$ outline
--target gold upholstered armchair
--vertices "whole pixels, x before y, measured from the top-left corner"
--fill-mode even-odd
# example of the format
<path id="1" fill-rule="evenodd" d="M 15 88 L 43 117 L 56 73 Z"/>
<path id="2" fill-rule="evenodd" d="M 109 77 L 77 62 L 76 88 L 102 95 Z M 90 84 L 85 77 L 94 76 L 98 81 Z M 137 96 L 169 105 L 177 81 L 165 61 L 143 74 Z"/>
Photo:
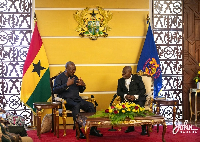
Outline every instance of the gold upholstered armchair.
<path id="1" fill-rule="evenodd" d="M 149 111 L 153 112 L 153 100 L 154 84 L 154 78 L 152 76 L 145 74 L 144 73 L 144 72 L 140 70 L 140 71 L 136 73 L 140 76 L 141 76 L 144 84 L 145 86 L 146 92 L 145 96 L 146 94 L 146 101 L 144 106 L 145 108 L 145 110 L 149 110 Z"/>
<path id="2" fill-rule="evenodd" d="M 62 72 L 59 73 L 56 75 L 50 78 L 51 93 L 52 101 L 53 102 L 61 102 L 61 105 L 59 111 L 59 116 L 61 116 L 63 120 L 64 134 L 63 136 L 66 136 L 66 121 L 67 117 L 72 117 L 72 112 L 71 110 L 67 110 L 65 106 L 67 102 L 63 99 L 57 96 L 59 95 L 55 94 L 54 95 L 53 88 L 55 78 Z M 96 108 L 98 105 L 93 95 L 91 95 L 91 97 L 85 96 L 81 96 L 83 100 L 84 99 L 89 102 L 92 102 L 94 105 L 96 111 Z M 81 113 L 85 112 L 81 109 L 80 112 Z"/>

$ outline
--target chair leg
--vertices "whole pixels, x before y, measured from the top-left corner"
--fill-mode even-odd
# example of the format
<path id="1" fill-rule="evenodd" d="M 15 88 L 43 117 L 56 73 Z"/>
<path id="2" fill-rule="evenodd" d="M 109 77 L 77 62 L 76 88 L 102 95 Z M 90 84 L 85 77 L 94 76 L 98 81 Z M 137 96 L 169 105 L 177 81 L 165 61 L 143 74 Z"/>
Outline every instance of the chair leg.
<path id="1" fill-rule="evenodd" d="M 159 131 L 159 124 L 157 124 L 157 134 Z"/>
<path id="2" fill-rule="evenodd" d="M 66 136 L 66 122 L 67 116 L 66 109 L 63 109 L 62 116 L 63 122 L 64 132 L 63 136 Z"/>
<path id="3" fill-rule="evenodd" d="M 59 138 L 59 112 L 57 108 L 55 110 L 55 120 L 54 125 L 56 125 L 56 129 L 55 130 L 57 134 L 57 138 Z"/>

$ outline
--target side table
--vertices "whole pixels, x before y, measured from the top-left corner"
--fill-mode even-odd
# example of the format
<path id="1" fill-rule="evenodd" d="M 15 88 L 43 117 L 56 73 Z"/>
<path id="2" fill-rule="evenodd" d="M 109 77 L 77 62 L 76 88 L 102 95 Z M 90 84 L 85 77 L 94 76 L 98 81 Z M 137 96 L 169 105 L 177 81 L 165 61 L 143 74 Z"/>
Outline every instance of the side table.
<path id="1" fill-rule="evenodd" d="M 176 107 L 178 107 L 178 102 L 180 101 L 176 100 L 168 100 L 154 99 L 154 103 L 156 104 L 156 113 L 159 114 L 160 114 L 160 106 L 173 106 L 173 129 L 175 126 L 174 122 L 175 122 L 176 111 Z"/>
<path id="2" fill-rule="evenodd" d="M 40 137 L 41 133 L 41 110 L 44 109 L 52 109 L 53 115 L 52 114 L 53 119 L 51 120 L 54 120 L 52 124 L 52 129 L 54 129 L 54 134 L 55 136 L 57 132 L 57 137 L 59 137 L 59 113 L 58 109 L 61 105 L 61 103 L 59 102 L 35 102 L 34 104 L 33 102 L 33 106 L 37 109 L 37 114 L 36 118 L 37 122 L 37 135 L 39 138 L 40 140 L 41 135 Z"/>
<path id="3" fill-rule="evenodd" d="M 190 88 L 189 96 L 190 110 L 190 115 L 191 113 L 190 117 L 190 121 L 191 119 L 193 114 L 195 115 L 195 121 L 197 121 L 197 112 L 198 114 L 197 107 L 197 93 L 200 93 L 200 89 L 194 88 Z M 193 113 L 192 108 L 191 99 L 191 95 L 193 91 L 195 94 L 195 112 Z"/>

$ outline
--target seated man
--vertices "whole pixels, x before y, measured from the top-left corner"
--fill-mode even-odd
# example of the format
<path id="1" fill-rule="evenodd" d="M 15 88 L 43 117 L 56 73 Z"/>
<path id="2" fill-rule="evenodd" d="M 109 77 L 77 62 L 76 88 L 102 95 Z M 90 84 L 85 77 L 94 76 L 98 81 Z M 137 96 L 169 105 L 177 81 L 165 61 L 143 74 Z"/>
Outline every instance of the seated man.
<path id="1" fill-rule="evenodd" d="M 54 93 L 58 94 L 59 97 L 65 99 L 67 103 L 66 104 L 66 109 L 72 110 L 72 113 L 74 122 L 76 121 L 76 117 L 77 115 L 80 111 L 80 109 L 82 109 L 86 112 L 95 112 L 94 106 L 93 103 L 89 102 L 83 99 L 79 96 L 79 92 L 82 93 L 86 88 L 86 86 L 83 80 L 75 75 L 76 67 L 74 63 L 70 61 L 66 63 L 65 68 L 66 68 L 64 72 L 57 76 L 54 82 L 54 88 L 53 86 Z M 90 135 L 99 136 L 99 137 L 103 136 L 102 134 L 97 131 L 97 127 L 92 127 L 90 131 Z M 80 131 L 81 132 L 79 137 L 83 139 L 85 138 L 84 134 Z"/>
<path id="2" fill-rule="evenodd" d="M 133 102 L 140 105 L 142 107 L 144 106 L 146 99 L 146 95 L 145 97 L 146 90 L 143 82 L 141 77 L 137 75 L 133 75 L 132 72 L 132 68 L 129 66 L 125 66 L 122 71 L 122 75 L 123 77 L 118 80 L 117 95 L 120 96 L 121 100 L 121 102 L 127 102 L 125 101 Z M 126 133 L 134 131 L 134 126 L 130 126 L 125 132 Z M 142 128 L 142 133 L 140 134 L 145 135 L 146 133 L 146 125 L 143 125 Z"/>

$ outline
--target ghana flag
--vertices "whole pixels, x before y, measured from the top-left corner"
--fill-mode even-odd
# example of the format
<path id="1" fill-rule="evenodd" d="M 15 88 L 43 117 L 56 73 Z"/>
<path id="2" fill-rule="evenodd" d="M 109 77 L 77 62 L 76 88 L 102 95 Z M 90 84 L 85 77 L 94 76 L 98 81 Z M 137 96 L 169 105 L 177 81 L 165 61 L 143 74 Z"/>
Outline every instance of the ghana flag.
<path id="1" fill-rule="evenodd" d="M 37 23 L 38 22 L 36 22 L 30 45 L 24 65 L 23 70 L 23 75 L 22 82 L 20 99 L 26 106 L 30 107 L 34 114 L 36 111 L 35 107 L 34 109 L 33 107 L 33 103 L 36 102 L 45 102 L 51 97 L 50 80 L 49 64 L 40 34 L 38 30 Z"/>

